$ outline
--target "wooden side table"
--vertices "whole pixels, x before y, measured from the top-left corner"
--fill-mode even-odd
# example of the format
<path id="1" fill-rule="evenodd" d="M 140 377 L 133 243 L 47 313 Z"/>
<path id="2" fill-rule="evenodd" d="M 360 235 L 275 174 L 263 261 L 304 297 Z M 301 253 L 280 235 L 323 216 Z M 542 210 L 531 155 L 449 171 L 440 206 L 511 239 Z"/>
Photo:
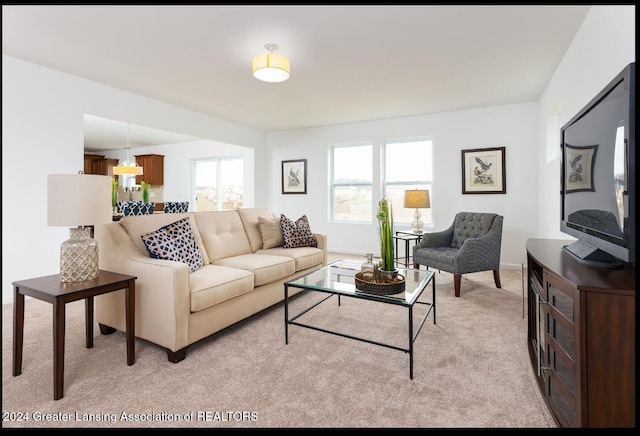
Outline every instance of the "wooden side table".
<path id="1" fill-rule="evenodd" d="M 94 304 L 94 297 L 103 294 L 118 290 L 125 289 L 127 365 L 132 366 L 135 362 L 135 350 L 134 346 L 135 332 L 135 281 L 138 277 L 100 270 L 98 278 L 81 282 L 69 283 L 61 283 L 59 274 L 13 282 L 14 290 L 13 369 L 13 376 L 19 376 L 22 371 L 22 361 L 24 318 L 24 296 L 27 295 L 37 299 L 51 303 L 53 307 L 53 361 L 54 401 L 63 398 L 64 384 L 65 313 L 66 303 L 85 299 L 86 335 L 86 348 L 93 348 Z"/>

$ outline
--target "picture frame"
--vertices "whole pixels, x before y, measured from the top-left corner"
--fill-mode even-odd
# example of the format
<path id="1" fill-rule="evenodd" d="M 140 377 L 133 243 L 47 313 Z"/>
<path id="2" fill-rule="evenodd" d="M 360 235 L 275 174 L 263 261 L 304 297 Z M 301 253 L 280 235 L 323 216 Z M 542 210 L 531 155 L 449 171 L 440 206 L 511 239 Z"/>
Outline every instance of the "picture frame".
<path id="1" fill-rule="evenodd" d="M 569 144 L 565 144 L 564 151 L 564 169 L 565 191 L 568 195 L 570 193 L 595 191 L 593 176 L 598 145 L 580 146 L 574 146 Z"/>
<path id="2" fill-rule="evenodd" d="M 495 148 L 467 149 L 461 151 L 462 165 L 462 194 L 506 194 L 506 168 L 505 157 L 506 147 L 493 147 Z"/>
<path id="3" fill-rule="evenodd" d="M 307 159 L 299 159 L 297 160 L 288 160 L 282 161 L 282 194 L 307 194 Z"/>

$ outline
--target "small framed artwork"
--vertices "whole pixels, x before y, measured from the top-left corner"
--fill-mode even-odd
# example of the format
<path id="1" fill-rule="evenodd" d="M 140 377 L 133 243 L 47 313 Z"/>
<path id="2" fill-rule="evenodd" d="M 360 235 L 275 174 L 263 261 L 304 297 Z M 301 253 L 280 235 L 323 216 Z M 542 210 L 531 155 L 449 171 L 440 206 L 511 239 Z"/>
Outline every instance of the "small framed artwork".
<path id="1" fill-rule="evenodd" d="M 307 161 L 306 159 L 302 159 L 298 160 L 290 160 L 282 161 L 282 194 L 307 194 L 307 173 L 306 169 Z"/>
<path id="2" fill-rule="evenodd" d="M 506 178 L 505 147 L 496 147 L 494 148 L 474 149 L 462 150 L 462 194 L 506 194 Z"/>
<path id="3" fill-rule="evenodd" d="M 564 163 L 565 171 L 564 178 L 566 183 L 565 192 L 570 193 L 588 191 L 595 191 L 594 185 L 593 174 L 598 145 L 582 146 L 573 146 L 565 143 L 565 165 Z"/>

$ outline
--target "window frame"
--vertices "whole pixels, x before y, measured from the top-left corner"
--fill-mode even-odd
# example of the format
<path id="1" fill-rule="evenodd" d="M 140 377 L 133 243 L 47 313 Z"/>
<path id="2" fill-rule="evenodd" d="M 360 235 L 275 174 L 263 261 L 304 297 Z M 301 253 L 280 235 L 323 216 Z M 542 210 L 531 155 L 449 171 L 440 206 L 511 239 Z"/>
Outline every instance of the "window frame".
<path id="1" fill-rule="evenodd" d="M 335 209 L 336 204 L 335 193 L 335 187 L 370 187 L 372 194 L 372 208 L 374 195 L 373 191 L 375 176 L 372 167 L 371 172 L 371 183 L 335 183 L 335 150 L 338 149 L 362 147 L 370 147 L 372 166 L 373 166 L 374 147 L 372 142 L 362 141 L 364 142 L 334 144 L 330 148 L 330 166 L 329 183 L 330 187 L 329 202 L 329 221 L 333 223 L 345 223 L 368 224 L 372 223 L 373 215 L 373 208 L 369 220 L 351 219 L 337 219 Z"/>

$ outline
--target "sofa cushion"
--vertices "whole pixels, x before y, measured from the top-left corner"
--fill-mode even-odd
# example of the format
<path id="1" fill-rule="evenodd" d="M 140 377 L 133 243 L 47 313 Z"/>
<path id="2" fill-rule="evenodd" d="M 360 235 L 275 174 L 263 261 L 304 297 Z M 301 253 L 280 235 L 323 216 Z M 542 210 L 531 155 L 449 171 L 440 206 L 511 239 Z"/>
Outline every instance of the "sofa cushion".
<path id="1" fill-rule="evenodd" d="M 256 251 L 263 248 L 263 238 L 260 229 L 259 222 L 259 218 L 272 219 L 279 220 L 279 217 L 270 210 L 265 208 L 247 208 L 245 209 L 237 209 L 237 212 L 242 222 L 251 246 L 252 252 Z"/>
<path id="2" fill-rule="evenodd" d="M 282 256 L 288 257 L 295 260 L 295 270 L 296 272 L 315 266 L 321 265 L 324 261 L 324 254 L 321 249 L 312 247 L 307 247 L 289 248 L 277 247 L 275 248 L 259 250 L 256 254 L 262 254 Z"/>
<path id="3" fill-rule="evenodd" d="M 119 220 L 116 224 L 122 226 L 129 235 L 132 241 L 141 254 L 149 257 L 149 254 L 144 243 L 140 237 L 144 233 L 154 231 L 160 227 L 171 223 L 186 217 L 188 217 L 197 244 L 200 250 L 205 265 L 210 263 L 208 256 L 198 230 L 198 226 L 195 219 L 195 212 L 180 214 L 166 214 L 162 213 L 139 216 L 126 216 Z"/>
<path id="4" fill-rule="evenodd" d="M 152 232 L 142 234 L 141 237 L 149 253 L 150 257 L 181 262 L 185 263 L 190 266 L 190 271 L 193 272 L 203 266 L 203 259 L 199 249 L 195 241 L 194 235 L 188 218 L 187 217 L 162 227 Z"/>
<path id="5" fill-rule="evenodd" d="M 273 282 L 284 278 L 296 272 L 294 259 L 284 256 L 275 256 L 252 253 L 250 254 L 235 256 L 229 258 L 219 259 L 215 261 L 216 265 L 240 269 L 252 272 L 254 276 L 254 286 L 259 286 Z"/>
<path id="6" fill-rule="evenodd" d="M 252 252 L 251 246 L 242 222 L 236 210 L 228 211 L 205 211 L 195 213 L 195 217 L 202 240 L 210 262 L 215 264 L 217 259 L 226 258 L 244 254 L 248 254 Z"/>
<path id="7" fill-rule="evenodd" d="M 197 312 L 219 303 L 249 292 L 254 289 L 254 275 L 249 271 L 215 265 L 206 265 L 201 268 L 190 275 L 189 279 L 190 287 L 190 308 L 191 312 Z"/>
<path id="8" fill-rule="evenodd" d="M 307 216 L 304 215 L 294 222 L 286 216 L 282 214 L 280 220 L 284 242 L 283 248 L 310 247 L 317 247 L 317 240 L 311 231 Z"/>
<path id="9" fill-rule="evenodd" d="M 262 235 L 263 249 L 266 249 L 283 246 L 284 242 L 282 232 L 280 221 L 274 218 L 270 219 L 266 219 L 262 217 L 259 217 L 259 224 L 261 235 Z"/>

